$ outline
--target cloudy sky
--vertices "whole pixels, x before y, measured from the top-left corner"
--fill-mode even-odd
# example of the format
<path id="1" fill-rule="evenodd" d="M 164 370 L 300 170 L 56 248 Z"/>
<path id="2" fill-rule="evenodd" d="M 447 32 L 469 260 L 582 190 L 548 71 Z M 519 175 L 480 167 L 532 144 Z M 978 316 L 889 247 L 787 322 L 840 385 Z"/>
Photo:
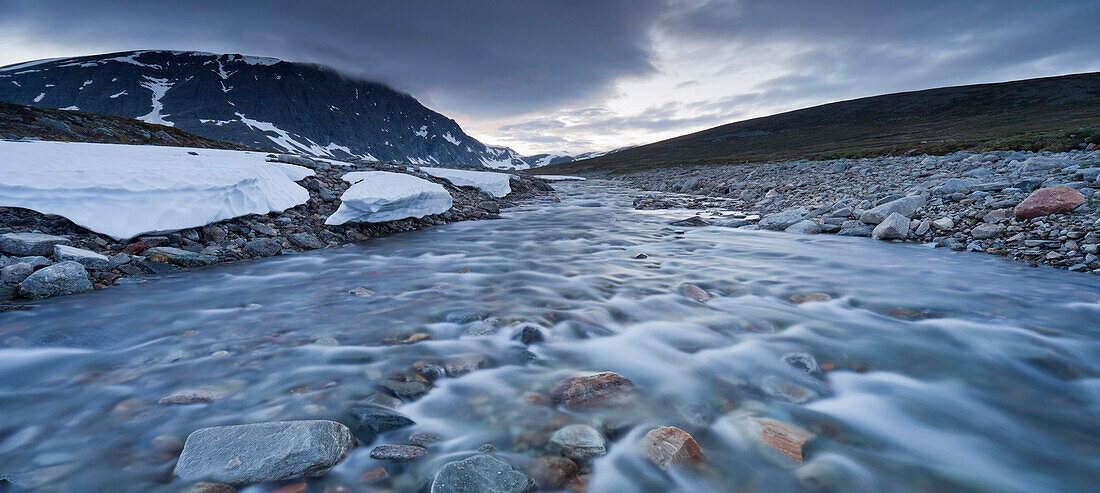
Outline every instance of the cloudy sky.
<path id="1" fill-rule="evenodd" d="M 35 59 L 139 49 L 167 49 L 249 54 L 330 65 L 349 74 L 385 82 L 459 122 L 469 134 L 487 143 L 509 145 L 524 153 L 598 150 L 655 141 L 724 123 L 832 101 L 891 92 L 1100 70 L 1100 0 L 506 0 L 502 1 L 144 0 L 0 0 L 0 66 Z"/>

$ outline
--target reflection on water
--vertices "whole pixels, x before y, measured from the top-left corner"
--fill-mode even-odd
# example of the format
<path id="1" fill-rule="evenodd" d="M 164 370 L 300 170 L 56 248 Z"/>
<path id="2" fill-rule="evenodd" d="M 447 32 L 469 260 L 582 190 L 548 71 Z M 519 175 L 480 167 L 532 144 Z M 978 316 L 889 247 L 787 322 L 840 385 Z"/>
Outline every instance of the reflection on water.
<path id="1" fill-rule="evenodd" d="M 549 434 L 567 423 L 589 423 L 608 435 L 608 453 L 585 466 L 589 491 L 795 491 L 811 486 L 842 491 L 1094 491 L 1100 487 L 1100 342 L 1100 281 L 1089 275 L 1023 267 L 997 258 L 859 239 L 695 227 L 680 234 L 666 223 L 688 213 L 632 211 L 631 193 L 589 184 L 560 184 L 562 203 L 533 204 L 507 211 L 501 220 L 461 223 L 369 241 L 362 245 L 215 268 L 48 302 L 33 310 L 0 316 L 0 473 L 30 473 L 30 484 L 58 491 L 179 491 L 181 484 L 168 482 L 180 440 L 201 427 L 289 419 L 338 419 L 346 408 L 371 396 L 385 380 L 413 375 L 416 362 L 476 361 L 482 368 L 457 378 L 441 377 L 427 394 L 399 408 L 418 425 L 381 436 L 380 442 L 403 443 L 412 432 L 439 434 L 427 457 L 404 466 L 387 465 L 393 491 L 421 488 L 439 466 L 492 443 L 498 456 L 520 466 L 545 453 Z M 613 371 L 633 380 L 639 399 L 628 411 L 568 411 L 545 404 L 549 386 L 576 371 Z M 777 465 L 739 430 L 739 418 L 750 413 L 798 425 L 819 435 L 805 447 L 805 463 L 796 468 Z M 693 434 L 709 460 L 702 468 L 657 469 L 636 453 L 635 442 L 650 429 L 667 424 Z M 380 465 L 363 446 L 308 491 L 338 484 L 364 489 L 359 475 Z M 829 370 L 820 380 L 782 362 L 790 352 L 810 353 Z M 188 405 L 157 404 L 159 399 L 181 391 L 198 391 L 212 401 Z M 548 341 L 525 347 L 510 338 L 523 325 L 540 328 Z M 700 303 L 676 289 L 687 281 L 715 296 Z M 823 292 L 831 299 L 794 304 L 791 296 Z M 353 288 L 370 289 L 370 296 L 348 295 Z"/>

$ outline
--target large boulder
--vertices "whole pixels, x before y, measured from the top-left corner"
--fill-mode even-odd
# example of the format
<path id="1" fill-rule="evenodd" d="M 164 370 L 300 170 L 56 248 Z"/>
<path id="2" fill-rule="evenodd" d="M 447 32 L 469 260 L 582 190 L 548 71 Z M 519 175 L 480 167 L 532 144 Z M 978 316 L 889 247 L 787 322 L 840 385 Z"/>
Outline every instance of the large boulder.
<path id="1" fill-rule="evenodd" d="M 71 245 L 72 243 L 68 238 L 40 233 L 8 233 L 0 236 L 0 251 L 10 254 L 20 256 L 49 256 L 53 254 L 55 245 Z"/>
<path id="2" fill-rule="evenodd" d="M 885 240 L 904 239 L 908 237 L 910 224 L 910 219 L 896 212 L 890 214 L 887 218 L 876 226 L 871 234 L 874 239 Z"/>
<path id="3" fill-rule="evenodd" d="M 93 287 L 85 267 L 79 263 L 72 261 L 63 261 L 43 268 L 30 275 L 19 284 L 19 294 L 27 298 L 38 299 L 62 295 L 91 291 Z"/>
<path id="4" fill-rule="evenodd" d="M 1029 195 L 1026 199 L 1015 207 L 1014 212 L 1016 219 L 1025 220 L 1057 213 L 1070 212 L 1084 202 L 1084 198 L 1080 192 L 1067 186 L 1059 185 L 1037 190 Z"/>
<path id="5" fill-rule="evenodd" d="M 323 420 L 306 420 L 262 423 L 206 428 L 195 431 L 188 437 L 173 473 L 177 477 L 185 481 L 208 480 L 234 484 L 250 484 L 321 476 L 346 456 L 355 444 L 355 439 L 349 429 L 340 423 Z"/>
<path id="6" fill-rule="evenodd" d="M 58 244 L 54 246 L 53 254 L 54 260 L 59 262 L 68 261 L 74 261 L 84 265 L 87 269 L 98 270 L 107 270 L 109 263 L 109 258 L 101 254 L 94 252 L 77 248 L 70 246 Z"/>
<path id="7" fill-rule="evenodd" d="M 482 454 L 447 463 L 437 473 L 430 487 L 430 493 L 459 493 L 482 492 L 505 493 L 528 493 L 538 489 L 538 484 L 528 475 L 515 469 L 511 465 L 489 455 Z"/>
<path id="8" fill-rule="evenodd" d="M 879 224 L 891 214 L 896 212 L 904 216 L 908 217 L 925 205 L 926 201 L 924 197 L 917 195 L 905 197 L 879 205 L 871 209 L 864 212 L 859 218 L 863 223 L 875 225 Z"/>
<path id="9" fill-rule="evenodd" d="M 778 213 L 769 215 L 762 218 L 759 223 L 760 228 L 771 230 L 784 230 L 793 225 L 803 220 L 804 214 L 798 210 L 788 210 Z"/>
<path id="10" fill-rule="evenodd" d="M 217 258 L 213 256 L 172 247 L 155 247 L 146 249 L 143 253 L 149 260 L 166 262 L 183 267 L 196 267 L 210 265 L 216 262 Z"/>

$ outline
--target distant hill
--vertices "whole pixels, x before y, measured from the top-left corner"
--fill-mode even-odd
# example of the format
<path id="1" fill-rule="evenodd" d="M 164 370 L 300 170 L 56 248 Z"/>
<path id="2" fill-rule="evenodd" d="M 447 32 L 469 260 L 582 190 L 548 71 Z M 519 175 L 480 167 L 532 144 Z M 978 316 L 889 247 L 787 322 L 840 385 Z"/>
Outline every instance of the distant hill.
<path id="1" fill-rule="evenodd" d="M 109 54 L 38 61 L 0 67 L 0 101 L 40 107 L 76 110 L 127 117 L 174 127 L 199 136 L 260 148 L 328 157 L 407 162 L 416 164 L 441 163 L 474 164 L 498 168 L 527 168 L 530 164 L 509 147 L 488 146 L 465 134 L 456 122 L 422 105 L 413 97 L 375 82 L 349 79 L 326 67 L 250 56 L 179 51 L 134 51 Z"/>
<path id="2" fill-rule="evenodd" d="M 8 139 L 25 138 L 36 138 L 41 140 L 171 146 L 242 150 L 258 150 L 248 146 L 220 141 L 190 134 L 174 128 L 128 118 L 75 111 L 40 108 L 0 102 L 0 138 Z"/>
<path id="3" fill-rule="evenodd" d="M 867 156 L 913 152 L 944 153 L 967 149 L 1064 150 L 1089 138 L 1100 140 L 1100 76 L 1100 72 L 1000 83 L 951 87 L 870 97 L 833 103 L 724 125 L 698 132 L 589 159 L 553 165 L 543 169 L 539 173 L 580 173 L 592 171 L 626 171 L 668 166 Z"/>

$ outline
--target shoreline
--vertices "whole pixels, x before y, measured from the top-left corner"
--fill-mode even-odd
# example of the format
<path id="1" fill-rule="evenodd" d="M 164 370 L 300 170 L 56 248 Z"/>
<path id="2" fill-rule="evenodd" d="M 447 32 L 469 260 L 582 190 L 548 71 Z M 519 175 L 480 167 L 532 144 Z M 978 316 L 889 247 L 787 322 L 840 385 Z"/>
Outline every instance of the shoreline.
<path id="1" fill-rule="evenodd" d="M 795 161 L 653 169 L 628 174 L 599 176 L 645 191 L 662 193 L 658 195 L 639 194 L 634 203 L 637 209 L 681 208 L 698 210 L 729 209 L 744 213 L 711 221 L 699 215 L 672 224 L 685 227 L 715 225 L 749 229 L 765 229 L 807 234 L 837 234 L 934 245 L 958 251 L 983 252 L 1034 265 L 1100 274 L 1100 199 L 1100 150 L 1057 153 L 1012 151 L 958 152 L 941 156 L 897 156 L 819 161 Z"/>
<path id="2" fill-rule="evenodd" d="M 404 165 L 344 162 L 334 165 L 326 161 L 288 159 L 299 165 L 305 164 L 317 174 L 296 182 L 309 191 L 309 201 L 278 213 L 244 216 L 168 233 L 142 235 L 126 240 L 117 240 L 76 225 L 61 216 L 42 214 L 31 210 L 12 207 L 0 207 L 0 234 L 34 232 L 65 238 L 72 247 L 108 257 L 107 267 L 98 269 L 87 268 L 88 279 L 94 290 L 104 289 L 129 279 L 159 276 L 208 266 L 327 248 L 335 248 L 361 241 L 453 222 L 495 218 L 503 209 L 537 197 L 553 193 L 553 189 L 538 179 L 511 174 L 511 192 L 499 199 L 474 187 L 453 185 L 449 182 Z M 339 207 L 341 194 L 352 185 L 340 179 L 344 174 L 357 171 L 388 171 L 412 175 L 441 185 L 452 195 L 453 207 L 444 213 L 377 223 L 351 223 L 334 226 L 324 224 L 325 219 Z M 0 312 L 31 309 L 40 299 L 19 297 L 18 273 L 9 273 L 0 283 Z M 30 264 L 34 271 L 58 263 L 46 255 L 16 255 L 0 252 L 0 269 L 21 263 Z"/>

